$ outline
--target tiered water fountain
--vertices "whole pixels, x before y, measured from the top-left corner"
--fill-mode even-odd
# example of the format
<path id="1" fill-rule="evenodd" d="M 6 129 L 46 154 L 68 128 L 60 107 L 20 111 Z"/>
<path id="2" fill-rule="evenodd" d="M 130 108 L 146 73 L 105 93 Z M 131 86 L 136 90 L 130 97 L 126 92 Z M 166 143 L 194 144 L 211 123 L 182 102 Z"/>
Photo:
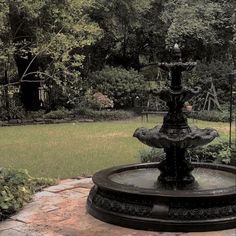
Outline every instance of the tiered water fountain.
<path id="1" fill-rule="evenodd" d="M 163 148 L 166 154 L 165 160 L 159 163 L 138 164 L 116 167 L 100 171 L 93 176 L 93 181 L 95 185 L 90 192 L 87 202 L 87 208 L 89 213 L 95 217 L 103 221 L 127 227 L 149 230 L 170 231 L 205 231 L 232 228 L 236 228 L 236 168 L 222 165 L 198 163 L 190 163 L 186 158 L 186 149 L 204 145 L 209 143 L 219 135 L 216 130 L 209 128 L 204 129 L 192 128 L 188 126 L 187 119 L 182 110 L 185 102 L 187 101 L 200 91 L 199 88 L 195 89 L 190 89 L 182 87 L 182 72 L 192 70 L 196 64 L 192 62 L 183 63 L 181 57 L 181 52 L 177 44 L 174 48 L 174 62 L 170 63 L 162 63 L 158 64 L 160 68 L 169 72 L 171 76 L 171 84 L 169 89 L 155 92 L 160 98 L 166 102 L 169 109 L 161 127 L 156 126 L 152 129 L 140 128 L 135 131 L 134 136 L 149 146 L 157 148 Z"/>

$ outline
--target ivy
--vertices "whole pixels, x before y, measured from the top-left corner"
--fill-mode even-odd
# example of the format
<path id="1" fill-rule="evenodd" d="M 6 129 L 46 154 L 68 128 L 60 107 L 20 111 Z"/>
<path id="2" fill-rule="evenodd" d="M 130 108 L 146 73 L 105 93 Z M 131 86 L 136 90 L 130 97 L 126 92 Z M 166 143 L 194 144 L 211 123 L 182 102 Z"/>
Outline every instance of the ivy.
<path id="1" fill-rule="evenodd" d="M 29 202 L 32 198 L 33 193 L 40 190 L 44 187 L 54 184 L 56 182 L 52 179 L 48 178 L 34 178 L 30 176 L 26 170 L 16 170 L 12 169 L 2 168 L 0 171 L 0 220 L 7 218 L 12 214 L 16 212 L 22 208 L 25 203 Z"/>

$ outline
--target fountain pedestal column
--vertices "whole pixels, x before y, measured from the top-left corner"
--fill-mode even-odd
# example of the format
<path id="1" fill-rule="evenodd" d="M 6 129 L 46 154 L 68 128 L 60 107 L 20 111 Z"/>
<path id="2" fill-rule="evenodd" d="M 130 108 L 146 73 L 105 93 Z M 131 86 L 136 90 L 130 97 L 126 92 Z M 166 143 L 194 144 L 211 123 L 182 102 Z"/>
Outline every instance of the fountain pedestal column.
<path id="1" fill-rule="evenodd" d="M 166 141 L 167 147 L 163 147 L 166 154 L 166 159 L 160 164 L 158 168 L 161 172 L 160 176 L 158 177 L 158 181 L 163 184 L 174 185 L 179 186 L 183 186 L 194 183 L 195 180 L 191 173 L 193 168 L 190 162 L 186 160 L 186 148 L 188 148 L 188 145 L 184 145 L 184 141 L 187 136 L 192 132 L 188 124 L 186 115 L 183 112 L 184 103 L 189 99 L 197 93 L 192 91 L 194 90 L 184 89 L 182 85 L 182 72 L 187 70 L 191 70 L 195 65 L 195 63 L 182 63 L 181 52 L 177 45 L 175 45 L 174 52 L 174 57 L 177 61 L 173 63 L 163 63 L 159 64 L 159 67 L 164 70 L 169 72 L 171 76 L 171 80 L 170 89 L 164 90 L 158 94 L 161 99 L 166 102 L 168 108 L 168 112 L 164 119 L 163 124 L 159 132 L 164 136 Z M 182 142 L 178 141 L 182 140 Z"/>
<path id="2" fill-rule="evenodd" d="M 190 162 L 186 160 L 186 149 L 184 149 L 178 148 L 173 146 L 173 147 L 165 149 L 166 156 L 164 161 L 163 161 L 158 165 L 158 169 L 159 169 L 161 173 L 158 178 L 158 181 L 163 184 L 173 185 L 177 185 L 179 187 L 194 183 L 194 178 L 192 174 L 191 173 L 194 168 L 193 167 Z"/>

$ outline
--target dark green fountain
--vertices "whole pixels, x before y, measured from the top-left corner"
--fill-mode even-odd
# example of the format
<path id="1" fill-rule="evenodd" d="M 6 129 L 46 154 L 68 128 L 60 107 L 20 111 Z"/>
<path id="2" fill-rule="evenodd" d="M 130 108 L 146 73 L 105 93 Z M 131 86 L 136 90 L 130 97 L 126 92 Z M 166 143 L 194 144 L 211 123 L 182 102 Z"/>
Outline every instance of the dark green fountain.
<path id="1" fill-rule="evenodd" d="M 201 91 L 199 88 L 193 89 L 184 88 L 182 85 L 182 72 L 191 70 L 195 67 L 196 63 L 191 62 L 183 63 L 181 57 L 181 52 L 177 44 L 173 50 L 174 63 L 161 63 L 157 65 L 164 70 L 168 71 L 171 76 L 171 84 L 169 89 L 152 92 L 165 101 L 169 109 L 161 127 L 156 126 L 152 129 L 138 128 L 135 132 L 133 136 L 149 146 L 157 148 L 163 148 L 166 154 L 165 159 L 161 163 L 136 164 L 127 166 L 113 167 L 96 173 L 93 177 L 94 186 L 89 195 L 87 202 L 87 208 L 89 213 L 100 220 L 121 226 L 147 230 L 170 231 L 206 231 L 232 228 L 236 228 L 236 168 L 228 166 L 211 164 L 197 163 L 190 163 L 186 158 L 186 149 L 209 144 L 218 134 L 216 130 L 209 128 L 204 129 L 192 128 L 188 126 L 187 119 L 183 111 L 184 103 Z"/>

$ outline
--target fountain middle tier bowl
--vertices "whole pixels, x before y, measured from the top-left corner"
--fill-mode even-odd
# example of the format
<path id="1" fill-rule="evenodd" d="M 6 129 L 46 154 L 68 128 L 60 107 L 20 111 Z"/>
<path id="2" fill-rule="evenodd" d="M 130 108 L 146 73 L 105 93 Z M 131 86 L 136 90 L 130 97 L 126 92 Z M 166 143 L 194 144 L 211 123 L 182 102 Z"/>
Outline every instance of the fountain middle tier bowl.
<path id="1" fill-rule="evenodd" d="M 195 168 L 193 174 L 196 180 L 195 184 L 184 188 L 162 186 L 158 183 L 157 178 L 159 174 L 158 163 L 151 163 L 147 164 L 137 164 L 112 168 L 100 171 L 93 176 L 93 180 L 95 185 L 90 192 L 87 202 L 87 208 L 89 213 L 100 220 L 110 223 L 126 227 L 148 230 L 183 232 L 220 230 L 232 228 L 236 228 L 236 168 L 228 166 L 220 165 L 197 163 L 193 164 Z"/>
<path id="2" fill-rule="evenodd" d="M 161 127 L 157 126 L 151 129 L 143 128 L 139 128 L 135 131 L 133 136 L 137 138 L 143 143 L 149 146 L 157 148 L 170 148 L 174 146 L 180 148 L 193 148 L 198 146 L 202 146 L 207 144 L 214 140 L 218 136 L 218 132 L 214 129 L 210 128 L 201 129 L 194 127 L 196 128 L 191 128 L 191 131 L 186 132 L 185 130 L 170 130 L 169 133 L 165 133 L 160 131 Z"/>

